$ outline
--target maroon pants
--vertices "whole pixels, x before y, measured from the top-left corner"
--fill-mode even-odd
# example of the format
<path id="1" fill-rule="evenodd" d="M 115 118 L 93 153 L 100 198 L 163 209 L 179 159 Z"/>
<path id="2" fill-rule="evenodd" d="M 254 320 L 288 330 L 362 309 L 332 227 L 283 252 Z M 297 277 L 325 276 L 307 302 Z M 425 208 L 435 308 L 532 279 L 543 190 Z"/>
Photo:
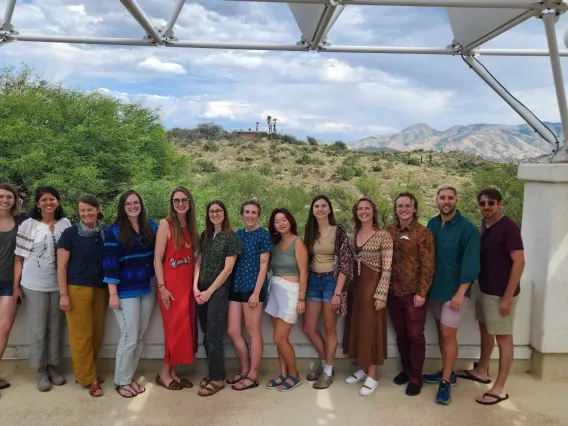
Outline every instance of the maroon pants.
<path id="1" fill-rule="evenodd" d="M 414 307 L 414 295 L 399 297 L 390 295 L 388 299 L 388 307 L 393 325 L 397 336 L 397 344 L 403 371 L 409 375 L 411 381 L 418 383 L 422 383 L 422 373 L 425 356 L 425 352 L 426 346 L 424 332 L 426 317 L 428 310 L 428 301 L 422 306 L 418 308 Z"/>

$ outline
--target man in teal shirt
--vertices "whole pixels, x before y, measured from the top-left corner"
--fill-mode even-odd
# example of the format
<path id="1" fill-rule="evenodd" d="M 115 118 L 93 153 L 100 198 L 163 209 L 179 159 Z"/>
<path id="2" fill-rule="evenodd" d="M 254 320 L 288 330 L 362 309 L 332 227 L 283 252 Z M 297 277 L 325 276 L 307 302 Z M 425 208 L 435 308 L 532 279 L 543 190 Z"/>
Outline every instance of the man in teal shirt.
<path id="1" fill-rule="evenodd" d="M 435 319 L 438 331 L 439 344 L 442 357 L 443 369 L 437 373 L 424 375 L 424 383 L 439 384 L 436 402 L 442 404 L 449 404 L 451 400 L 450 386 L 456 383 L 456 377 L 453 370 L 458 354 L 457 329 L 471 293 L 471 285 L 478 277 L 480 266 L 480 246 L 479 233 L 475 225 L 460 214 L 456 208 L 458 201 L 456 189 L 450 185 L 442 185 L 437 188 L 437 196 L 436 201 L 440 214 L 429 221 L 427 226 L 433 234 L 435 239 L 435 272 L 432 285 L 429 293 L 429 303 Z"/>

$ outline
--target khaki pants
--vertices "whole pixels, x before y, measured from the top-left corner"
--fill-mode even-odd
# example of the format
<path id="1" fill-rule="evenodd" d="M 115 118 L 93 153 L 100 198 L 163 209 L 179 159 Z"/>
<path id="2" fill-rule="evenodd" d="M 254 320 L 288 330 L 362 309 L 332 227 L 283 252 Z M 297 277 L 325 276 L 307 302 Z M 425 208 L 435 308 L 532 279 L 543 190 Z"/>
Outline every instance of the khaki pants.
<path id="1" fill-rule="evenodd" d="M 78 383 L 85 386 L 95 382 L 97 378 L 96 365 L 99 350 L 102 344 L 104 329 L 104 322 L 108 301 L 108 287 L 100 288 L 69 284 L 68 291 L 71 302 L 71 310 L 66 312 L 74 369 Z"/>

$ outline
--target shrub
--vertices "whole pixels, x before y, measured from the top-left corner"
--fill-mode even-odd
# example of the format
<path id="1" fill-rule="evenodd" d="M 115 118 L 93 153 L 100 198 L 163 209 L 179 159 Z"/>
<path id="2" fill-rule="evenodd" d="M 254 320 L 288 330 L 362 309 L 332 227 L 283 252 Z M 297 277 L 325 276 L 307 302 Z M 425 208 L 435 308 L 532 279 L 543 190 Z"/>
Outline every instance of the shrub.
<path id="1" fill-rule="evenodd" d="M 208 151 L 215 152 L 219 150 L 219 146 L 214 142 L 210 141 L 208 141 L 204 143 L 202 148 L 204 151 Z"/>
<path id="2" fill-rule="evenodd" d="M 342 152 L 348 149 L 348 147 L 344 142 L 340 141 L 337 141 L 332 144 L 328 147 L 333 151 L 340 152 Z"/>
<path id="3" fill-rule="evenodd" d="M 376 172 L 380 172 L 384 169 L 379 165 L 375 165 L 373 166 L 372 167 L 372 171 Z"/>
<path id="4" fill-rule="evenodd" d="M 353 168 L 345 165 L 340 165 L 342 166 L 337 167 L 335 171 L 335 176 L 340 179 L 343 180 L 348 181 L 355 176 L 355 172 Z"/>
<path id="5" fill-rule="evenodd" d="M 308 136 L 307 135 L 307 140 L 309 145 L 312 146 L 316 146 L 318 145 L 317 141 L 314 137 Z"/>
<path id="6" fill-rule="evenodd" d="M 296 160 L 296 163 L 301 165 L 312 164 L 312 160 L 310 156 L 306 153 L 302 153 L 304 154 Z"/>
<path id="7" fill-rule="evenodd" d="M 405 162 L 409 165 L 418 166 L 420 166 L 420 161 L 418 159 L 414 158 L 408 158 L 407 162 Z"/>
<path id="8" fill-rule="evenodd" d="M 357 165 L 359 160 L 357 156 L 353 155 L 349 155 L 344 159 L 343 164 L 347 166 L 353 166 Z"/>
<path id="9" fill-rule="evenodd" d="M 219 170 L 217 166 L 211 161 L 202 159 L 198 159 L 195 163 L 198 170 L 198 171 L 206 173 L 211 173 L 216 172 Z"/>

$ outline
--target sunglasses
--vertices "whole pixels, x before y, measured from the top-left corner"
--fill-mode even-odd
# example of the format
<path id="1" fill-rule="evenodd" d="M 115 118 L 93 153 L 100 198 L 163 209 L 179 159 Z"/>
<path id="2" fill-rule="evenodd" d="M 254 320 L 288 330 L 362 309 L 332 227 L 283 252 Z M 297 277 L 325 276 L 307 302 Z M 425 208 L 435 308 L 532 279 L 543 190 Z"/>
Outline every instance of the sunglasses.
<path id="1" fill-rule="evenodd" d="M 486 202 L 484 201 L 479 201 L 478 203 L 479 207 L 485 207 L 487 205 L 491 207 L 493 207 L 496 203 L 496 201 L 494 200 L 490 200 Z"/>
<path id="2" fill-rule="evenodd" d="M 183 198 L 179 199 L 175 198 L 174 200 L 173 198 L 173 203 L 176 205 L 182 204 L 185 205 L 189 203 L 189 199 L 187 198 Z"/>

